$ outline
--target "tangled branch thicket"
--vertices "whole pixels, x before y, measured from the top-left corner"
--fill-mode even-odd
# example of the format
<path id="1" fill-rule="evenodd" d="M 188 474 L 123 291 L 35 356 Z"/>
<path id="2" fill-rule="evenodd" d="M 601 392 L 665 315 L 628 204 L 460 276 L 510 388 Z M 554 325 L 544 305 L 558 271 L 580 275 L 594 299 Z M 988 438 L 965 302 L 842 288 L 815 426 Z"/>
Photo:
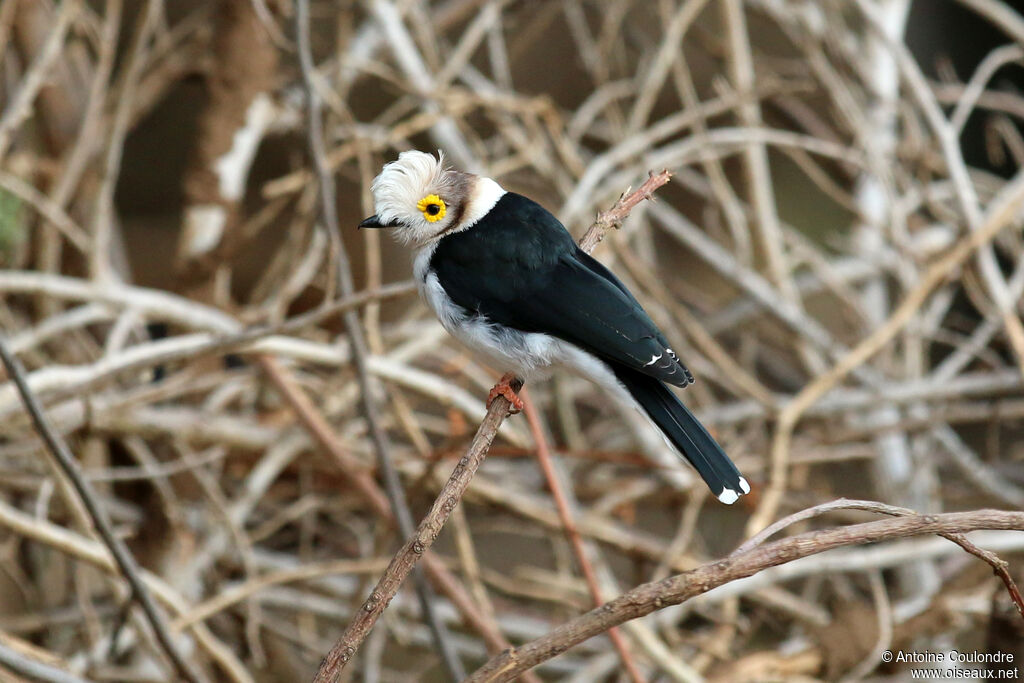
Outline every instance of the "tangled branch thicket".
<path id="1" fill-rule="evenodd" d="M 906 664 L 882 662 L 884 651 L 1015 653 L 1019 665 L 1024 625 L 1018 612 L 1024 552 L 1024 17 L 1001 0 L 3 0 L 0 4 L 0 336 L 57 436 L 49 448 L 9 370 L 0 383 L 0 675 L 44 680 L 309 680 L 354 616 L 379 605 L 369 591 L 427 512 L 485 416 L 484 396 L 502 368 L 486 368 L 451 341 L 412 294 L 406 255 L 376 232 L 353 227 L 371 212 L 369 181 L 403 148 L 442 149 L 456 166 L 492 177 L 549 207 L 577 235 L 653 169 L 673 172 L 594 252 L 617 272 L 699 378 L 683 395 L 755 486 L 731 509 L 712 499 L 695 476 L 641 417 L 581 379 L 557 374 L 529 387 L 531 419 L 509 418 L 431 548 L 416 551 L 421 580 L 406 582 L 364 642 L 338 653 L 364 680 L 835 680 L 902 675 Z M 921 39 L 979 48 L 968 65 L 920 51 Z M 934 41 L 939 16 L 958 16 L 958 40 Z M 135 563 L 114 556 L 103 518 L 127 545 Z"/>

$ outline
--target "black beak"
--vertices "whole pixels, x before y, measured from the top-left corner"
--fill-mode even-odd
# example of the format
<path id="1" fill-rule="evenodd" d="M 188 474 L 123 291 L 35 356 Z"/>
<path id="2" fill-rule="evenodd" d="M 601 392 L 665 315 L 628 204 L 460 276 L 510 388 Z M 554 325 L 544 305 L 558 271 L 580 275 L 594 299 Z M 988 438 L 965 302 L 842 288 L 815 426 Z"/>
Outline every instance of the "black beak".
<path id="1" fill-rule="evenodd" d="M 380 222 L 377 215 L 373 215 L 362 221 L 358 226 L 358 228 L 373 228 L 377 229 L 384 228 L 395 227 L 395 225 L 386 225 Z"/>

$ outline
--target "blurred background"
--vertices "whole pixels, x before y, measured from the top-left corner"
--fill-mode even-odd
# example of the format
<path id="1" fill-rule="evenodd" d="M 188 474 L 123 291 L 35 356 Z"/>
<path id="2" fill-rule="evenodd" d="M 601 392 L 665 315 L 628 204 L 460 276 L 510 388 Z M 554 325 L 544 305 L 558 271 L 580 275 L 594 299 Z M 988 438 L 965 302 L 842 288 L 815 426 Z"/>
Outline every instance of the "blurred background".
<path id="1" fill-rule="evenodd" d="M 423 515 L 480 423 L 487 390 L 504 369 L 484 367 L 444 333 L 411 288 L 409 255 L 379 232 L 354 229 L 372 210 L 369 181 L 403 149 L 443 150 L 452 166 L 487 175 L 545 205 L 578 237 L 625 191 L 666 167 L 674 177 L 594 251 L 637 296 L 699 380 L 682 395 L 753 484 L 753 492 L 731 508 L 720 505 L 644 420 L 581 379 L 558 373 L 529 387 L 602 598 L 719 558 L 779 517 L 841 497 L 873 500 L 922 512 L 1024 507 L 1024 253 L 1018 195 L 1024 152 L 1024 16 L 1010 0 L 309 0 L 312 71 L 302 78 L 295 20 L 300 0 L 0 0 L 0 329 L 122 538 L 149 574 L 178 645 L 206 680 L 307 681 L 402 540 L 383 497 L 366 401 L 379 424 L 415 521 Z M 540 680 L 605 681 L 905 680 L 907 664 L 881 662 L 883 650 L 1011 652 L 1024 659 L 1022 623 L 991 568 L 944 539 L 923 538 L 831 551 L 725 587 L 622 628 L 622 644 L 595 637 L 535 670 Z M 176 675 L 103 552 L 5 375 L 0 386 L 0 679 L 171 681 Z M 488 458 L 435 546 L 431 602 L 444 638 L 471 672 L 498 647 L 459 606 L 463 598 L 506 644 L 535 638 L 595 605 L 535 455 L 538 434 L 517 416 L 505 423 Z M 350 681 L 450 681 L 410 581 L 356 656 Z M 326 230 L 309 146 L 308 89 L 321 102 L 322 152 L 333 183 L 342 243 Z M 972 534 L 977 545 L 999 552 L 1023 581 L 1024 533 L 1009 531 Z M 347 261 L 362 297 L 355 348 L 335 302 L 351 294 L 336 273 Z M 863 512 L 840 511 L 790 527 L 785 534 L 876 518 Z M 877 350 L 838 377 L 828 371 L 875 335 Z M 966 260 L 952 258 L 973 231 L 999 232 Z M 318 419 L 329 428 L 330 449 L 309 425 Z M 807 405 L 779 422 L 794 399 Z M 249 328 L 259 340 L 231 339 Z"/>

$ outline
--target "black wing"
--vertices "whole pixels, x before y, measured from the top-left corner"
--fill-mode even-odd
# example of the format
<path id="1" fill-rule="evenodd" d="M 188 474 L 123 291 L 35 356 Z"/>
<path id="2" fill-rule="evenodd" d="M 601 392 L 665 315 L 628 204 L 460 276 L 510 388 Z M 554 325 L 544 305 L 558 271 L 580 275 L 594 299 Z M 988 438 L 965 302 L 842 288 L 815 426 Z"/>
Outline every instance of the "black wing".
<path id="1" fill-rule="evenodd" d="M 616 362 L 677 386 L 685 386 L 694 380 L 635 298 L 613 274 L 581 250 L 558 220 L 534 201 L 513 193 L 506 193 L 485 217 L 471 228 L 442 238 L 430 262 L 447 294 L 460 306 L 491 321 L 523 331 L 546 333 L 568 341 L 608 361 Z"/>

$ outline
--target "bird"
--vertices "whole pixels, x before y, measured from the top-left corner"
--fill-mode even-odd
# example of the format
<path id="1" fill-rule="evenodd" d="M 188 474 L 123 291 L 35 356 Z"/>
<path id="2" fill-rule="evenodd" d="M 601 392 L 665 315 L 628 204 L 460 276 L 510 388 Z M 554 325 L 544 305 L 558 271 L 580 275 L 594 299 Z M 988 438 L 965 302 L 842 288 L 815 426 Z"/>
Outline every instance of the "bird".
<path id="1" fill-rule="evenodd" d="M 442 151 L 435 155 L 409 149 L 384 166 L 371 185 L 375 214 L 360 222 L 359 227 L 384 229 L 412 251 L 413 274 L 419 293 L 449 333 L 498 369 L 509 370 L 488 396 L 488 405 L 500 394 L 509 399 L 513 412 L 522 409 L 522 402 L 509 385 L 515 377 L 525 380 L 542 376 L 553 366 L 567 367 L 630 404 L 650 419 L 673 448 L 691 463 L 719 501 L 731 505 L 751 488 L 718 443 L 668 386 L 685 387 L 695 381 L 661 332 L 626 286 L 606 267 L 583 251 L 558 219 L 534 200 L 504 189 L 496 180 L 448 167 Z"/>

